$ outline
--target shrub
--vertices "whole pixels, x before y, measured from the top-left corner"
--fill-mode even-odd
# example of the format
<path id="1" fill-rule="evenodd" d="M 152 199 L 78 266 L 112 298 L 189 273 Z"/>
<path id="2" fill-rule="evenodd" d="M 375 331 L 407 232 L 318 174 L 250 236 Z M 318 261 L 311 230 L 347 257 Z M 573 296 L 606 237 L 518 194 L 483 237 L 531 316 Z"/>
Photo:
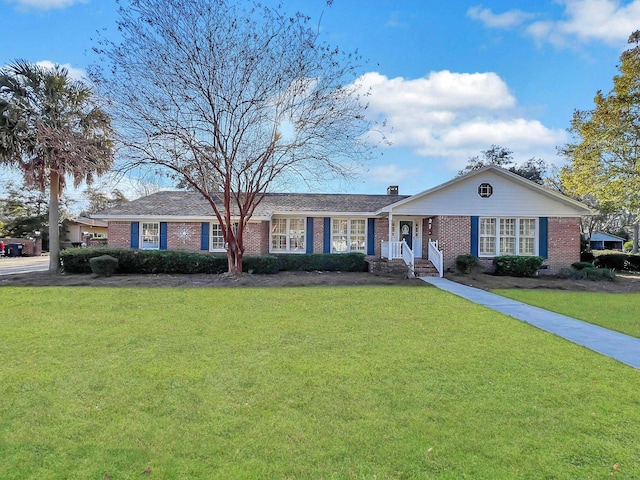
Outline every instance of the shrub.
<path id="1" fill-rule="evenodd" d="M 594 281 L 600 281 L 604 280 L 609 281 L 613 281 L 616 279 L 616 275 L 614 271 L 606 268 L 601 268 L 589 267 L 591 268 L 586 268 L 581 271 L 585 276 L 585 278 Z"/>
<path id="2" fill-rule="evenodd" d="M 281 271 L 334 271 L 357 272 L 363 272 L 367 270 L 367 267 L 364 254 L 355 252 L 344 254 L 310 254 L 282 255 L 278 256 Z"/>
<path id="3" fill-rule="evenodd" d="M 633 248 L 633 241 L 628 241 L 623 243 L 623 252 L 628 253 L 632 252 Z"/>
<path id="4" fill-rule="evenodd" d="M 580 252 L 580 261 L 583 262 L 593 262 L 595 258 L 595 256 L 592 252 L 588 250 L 585 250 Z"/>
<path id="5" fill-rule="evenodd" d="M 580 261 L 581 262 L 576 262 L 571 265 L 572 268 L 576 270 L 582 270 L 586 268 L 593 268 L 594 266 L 592 262 Z"/>
<path id="6" fill-rule="evenodd" d="M 61 261 L 64 273 L 92 273 L 90 262 L 92 258 L 108 255 L 118 260 L 118 265 L 115 273 L 128 274 L 156 274 L 160 273 L 175 274 L 220 274 L 228 271 L 228 261 L 226 255 L 217 255 L 161 250 L 142 250 L 107 248 L 72 248 L 61 251 Z M 321 254 L 245 256 L 243 260 L 243 271 L 259 274 L 273 274 L 280 270 L 299 271 L 338 271 L 361 272 L 366 271 L 365 255 L 361 253 L 350 253 L 346 254 Z"/>
<path id="7" fill-rule="evenodd" d="M 246 272 L 256 274 L 274 274 L 278 272 L 280 268 L 279 261 L 276 256 L 258 256 L 252 257 L 248 256 L 243 258 L 243 271 Z"/>
<path id="8" fill-rule="evenodd" d="M 459 255 L 456 258 L 456 269 L 457 273 L 464 274 L 468 274 L 478 269 L 479 263 L 479 259 L 475 255 L 469 254 Z"/>
<path id="9" fill-rule="evenodd" d="M 629 255 L 622 253 L 617 253 L 613 254 L 605 254 L 597 256 L 594 262 L 594 266 L 601 268 L 606 268 L 614 270 L 619 271 L 627 270 L 629 267 L 628 263 Z"/>
<path id="10" fill-rule="evenodd" d="M 108 277 L 112 276 L 115 272 L 119 263 L 117 259 L 109 255 L 100 255 L 102 256 L 92 257 L 89 261 L 90 267 L 94 275 L 99 276 L 104 276 Z"/>
<path id="11" fill-rule="evenodd" d="M 541 267 L 544 260 L 541 256 L 499 256 L 494 258 L 493 263 L 496 267 L 495 272 L 496 275 L 520 277 L 527 277 L 534 276 Z"/>
<path id="12" fill-rule="evenodd" d="M 629 255 L 627 259 L 628 265 L 628 269 L 634 271 L 640 271 L 640 255 Z"/>
<path id="13" fill-rule="evenodd" d="M 149 250 L 141 250 L 106 248 L 73 248 L 61 251 L 61 261 L 64 272 L 69 273 L 91 273 L 90 259 L 104 255 L 109 255 L 118 260 L 118 265 L 116 273 L 133 274 L 153 274 L 157 273 L 186 274 L 206 273 L 213 274 L 223 273 L 227 271 L 227 256 L 221 256 L 184 252 Z"/>

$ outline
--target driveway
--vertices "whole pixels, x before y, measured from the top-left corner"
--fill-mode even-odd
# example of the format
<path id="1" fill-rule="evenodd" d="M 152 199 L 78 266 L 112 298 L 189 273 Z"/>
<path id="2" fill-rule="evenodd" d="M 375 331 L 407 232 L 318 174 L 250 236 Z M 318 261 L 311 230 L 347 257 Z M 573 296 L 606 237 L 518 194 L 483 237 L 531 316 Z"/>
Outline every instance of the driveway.
<path id="1" fill-rule="evenodd" d="M 44 271 L 48 270 L 49 264 L 49 256 L 42 256 L 40 257 L 0 257 L 0 276 L 6 275 L 19 274 L 40 271 Z"/>

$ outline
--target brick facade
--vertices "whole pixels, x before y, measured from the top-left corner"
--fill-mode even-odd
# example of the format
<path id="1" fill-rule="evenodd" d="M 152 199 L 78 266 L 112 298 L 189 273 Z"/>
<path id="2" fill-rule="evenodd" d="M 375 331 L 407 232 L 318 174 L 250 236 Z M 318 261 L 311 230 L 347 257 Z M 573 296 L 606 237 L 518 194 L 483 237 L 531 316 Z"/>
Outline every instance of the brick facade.
<path id="1" fill-rule="evenodd" d="M 471 216 L 441 216 L 434 218 L 433 222 L 432 237 L 439 240 L 439 248 L 443 252 L 444 260 L 444 271 L 455 271 L 455 260 L 458 255 L 471 253 Z"/>
<path id="2" fill-rule="evenodd" d="M 570 266 L 571 264 L 580 260 L 580 244 L 581 238 L 580 221 L 580 217 L 548 217 L 548 259 L 545 263 L 549 268 L 543 273 L 554 274 L 558 273 L 561 268 Z"/>
<path id="3" fill-rule="evenodd" d="M 471 216 L 437 216 L 431 218 L 431 226 L 427 217 L 422 220 L 422 258 L 428 258 L 428 239 L 437 240 L 444 255 L 444 271 L 454 271 L 456 256 L 471 253 Z M 545 263 L 548 267 L 543 273 L 553 274 L 579 260 L 580 244 L 580 217 L 548 217 L 548 258 Z M 167 222 L 167 249 L 172 250 L 206 253 L 201 250 L 201 222 Z M 264 255 L 269 253 L 270 233 L 270 225 L 268 221 L 247 223 L 244 236 L 245 255 Z M 108 225 L 108 247 L 129 248 L 131 243 L 131 227 L 129 221 L 110 221 Z M 388 218 L 376 218 L 374 222 L 374 258 L 381 258 L 381 242 L 388 240 Z M 313 253 L 324 253 L 324 217 L 313 217 Z M 493 269 L 492 259 L 480 259 L 482 270 L 489 271 Z"/>
<path id="4" fill-rule="evenodd" d="M 269 252 L 269 221 L 263 221 L 258 223 L 250 222 L 245 227 L 243 240 L 245 250 L 243 254 L 252 256 L 265 255 Z"/>
<path id="5" fill-rule="evenodd" d="M 131 244 L 131 222 L 125 221 L 108 221 L 108 246 L 112 248 L 130 248 Z"/>

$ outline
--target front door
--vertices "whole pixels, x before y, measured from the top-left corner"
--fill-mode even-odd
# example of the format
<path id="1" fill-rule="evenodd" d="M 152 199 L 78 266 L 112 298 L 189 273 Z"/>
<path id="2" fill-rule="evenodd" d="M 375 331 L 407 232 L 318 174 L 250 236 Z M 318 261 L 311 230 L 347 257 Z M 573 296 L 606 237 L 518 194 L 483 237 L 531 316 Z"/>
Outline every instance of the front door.
<path id="1" fill-rule="evenodd" d="M 400 240 L 404 240 L 406 242 L 410 249 L 413 249 L 412 242 L 413 235 L 412 232 L 413 221 L 399 221 L 400 235 Z"/>

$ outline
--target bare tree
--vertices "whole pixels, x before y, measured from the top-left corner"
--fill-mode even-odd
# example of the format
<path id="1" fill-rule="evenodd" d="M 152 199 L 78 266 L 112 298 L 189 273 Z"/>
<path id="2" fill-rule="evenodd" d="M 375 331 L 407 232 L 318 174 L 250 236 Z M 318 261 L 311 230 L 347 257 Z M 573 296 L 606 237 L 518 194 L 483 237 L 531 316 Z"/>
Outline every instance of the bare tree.
<path id="1" fill-rule="evenodd" d="M 354 176 L 371 151 L 365 137 L 371 126 L 365 118 L 359 87 L 353 82 L 360 57 L 356 54 L 347 54 L 320 41 L 318 27 L 302 14 L 287 15 L 280 7 L 270 8 L 249 0 L 134 0 L 120 9 L 118 26 L 123 38 L 119 43 L 105 42 L 96 50 L 111 68 L 94 72 L 96 79 L 114 101 L 114 113 L 122 134 L 123 153 L 135 166 L 146 165 L 168 172 L 174 181 L 198 191 L 208 201 L 220 224 L 228 247 L 229 272 L 241 272 L 244 249 L 243 236 L 247 222 L 267 191 L 288 182 L 305 182 L 310 185 L 330 178 Z"/>

